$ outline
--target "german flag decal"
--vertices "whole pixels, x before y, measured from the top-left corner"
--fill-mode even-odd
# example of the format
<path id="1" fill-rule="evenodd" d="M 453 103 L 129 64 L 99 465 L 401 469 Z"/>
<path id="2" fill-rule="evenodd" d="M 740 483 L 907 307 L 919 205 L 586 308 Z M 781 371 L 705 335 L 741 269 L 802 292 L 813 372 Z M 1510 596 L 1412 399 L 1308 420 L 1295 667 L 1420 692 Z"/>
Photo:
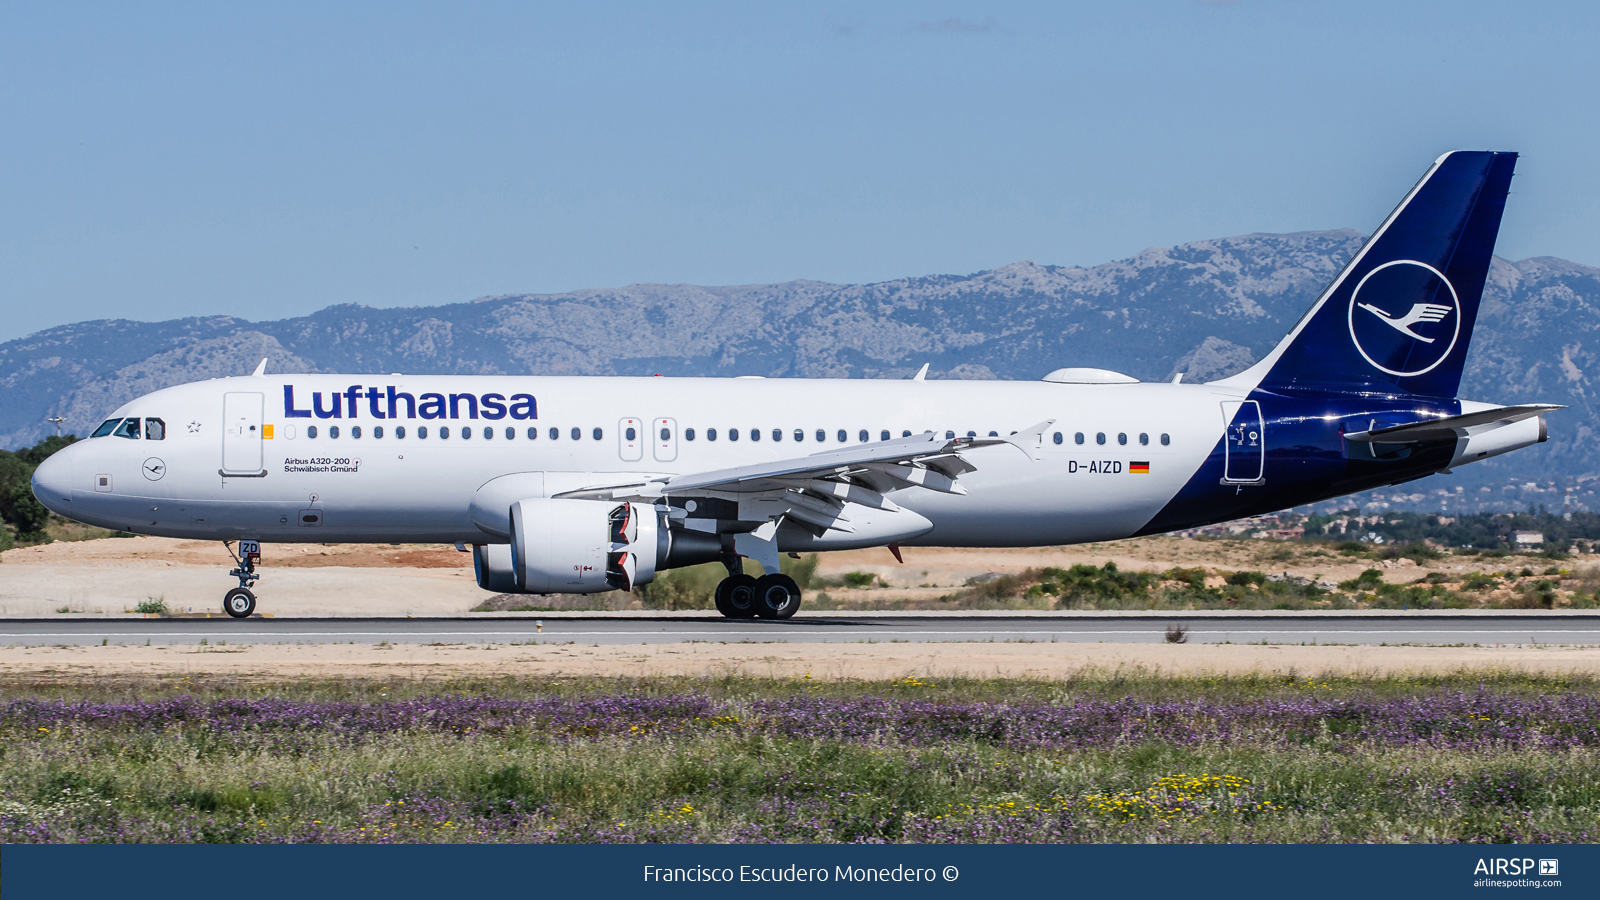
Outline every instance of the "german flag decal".
<path id="1" fill-rule="evenodd" d="M 1149 474 L 1150 470 L 1150 465 L 1148 461 L 1130 461 L 1129 466 L 1129 472 L 1132 474 Z"/>

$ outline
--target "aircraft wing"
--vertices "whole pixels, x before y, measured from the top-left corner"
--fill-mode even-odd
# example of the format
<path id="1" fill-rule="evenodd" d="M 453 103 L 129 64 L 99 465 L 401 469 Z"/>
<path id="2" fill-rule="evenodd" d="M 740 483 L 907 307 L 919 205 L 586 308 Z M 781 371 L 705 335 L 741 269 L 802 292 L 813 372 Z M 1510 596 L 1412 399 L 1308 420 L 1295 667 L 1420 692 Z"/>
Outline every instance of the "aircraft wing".
<path id="1" fill-rule="evenodd" d="M 1528 404 L 1496 408 L 1445 418 L 1344 434 L 1346 440 L 1367 443 L 1407 444 L 1438 440 L 1453 440 L 1460 437 L 1483 433 L 1529 418 L 1565 408 L 1561 405 L 1545 404 Z"/>
<path id="2" fill-rule="evenodd" d="M 885 495 L 898 489 L 919 488 L 954 494 L 966 494 L 957 479 L 977 469 L 962 454 L 983 447 L 1012 444 L 1036 459 L 1043 432 L 1055 421 L 1049 420 L 1006 437 L 978 438 L 945 438 L 931 432 L 892 440 L 860 444 L 801 457 L 704 472 L 661 477 L 634 483 L 587 487 L 555 495 L 562 498 L 654 501 L 664 498 L 703 497 L 739 501 L 741 520 L 775 522 L 781 518 L 795 520 L 817 533 L 830 529 L 851 531 L 843 508 L 848 502 L 892 512 L 900 508 Z"/>

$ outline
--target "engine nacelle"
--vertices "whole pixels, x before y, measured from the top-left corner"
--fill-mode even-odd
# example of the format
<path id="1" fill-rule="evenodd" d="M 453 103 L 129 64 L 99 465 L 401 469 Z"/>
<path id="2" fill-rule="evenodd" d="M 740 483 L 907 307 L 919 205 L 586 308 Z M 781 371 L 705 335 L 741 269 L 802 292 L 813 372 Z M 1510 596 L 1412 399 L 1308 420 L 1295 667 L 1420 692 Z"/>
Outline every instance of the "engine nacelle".
<path id="1" fill-rule="evenodd" d="M 473 556 L 474 568 L 478 586 L 483 589 L 500 593 L 517 593 L 518 589 L 514 570 L 511 548 L 509 544 L 473 545 Z"/>
<path id="2" fill-rule="evenodd" d="M 637 503 L 558 499 L 526 499 L 511 504 L 510 539 L 511 569 L 518 593 L 591 593 L 612 590 L 624 590 L 653 581 L 659 562 L 669 555 L 670 540 L 664 515 L 651 506 Z"/>

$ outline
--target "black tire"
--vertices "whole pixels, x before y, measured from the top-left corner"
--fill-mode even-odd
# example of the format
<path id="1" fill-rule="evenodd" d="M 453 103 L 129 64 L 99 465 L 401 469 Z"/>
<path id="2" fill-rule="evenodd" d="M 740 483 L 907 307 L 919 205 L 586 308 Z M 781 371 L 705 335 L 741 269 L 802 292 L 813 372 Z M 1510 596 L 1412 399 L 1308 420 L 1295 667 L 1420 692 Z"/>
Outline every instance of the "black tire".
<path id="1" fill-rule="evenodd" d="M 747 619 L 756 615 L 756 591 L 757 579 L 749 575 L 742 574 L 731 576 L 720 582 L 716 590 L 715 603 L 719 612 L 726 617 L 734 619 Z"/>
<path id="2" fill-rule="evenodd" d="M 222 606 L 229 616 L 236 618 L 247 618 L 254 612 L 256 605 L 256 599 L 251 591 L 243 587 L 237 587 L 227 592 Z"/>
<path id="3" fill-rule="evenodd" d="M 758 617 L 766 619 L 787 619 L 797 612 L 801 604 L 801 592 L 796 582 L 787 575 L 771 574 L 758 579 L 755 586 L 755 613 Z"/>

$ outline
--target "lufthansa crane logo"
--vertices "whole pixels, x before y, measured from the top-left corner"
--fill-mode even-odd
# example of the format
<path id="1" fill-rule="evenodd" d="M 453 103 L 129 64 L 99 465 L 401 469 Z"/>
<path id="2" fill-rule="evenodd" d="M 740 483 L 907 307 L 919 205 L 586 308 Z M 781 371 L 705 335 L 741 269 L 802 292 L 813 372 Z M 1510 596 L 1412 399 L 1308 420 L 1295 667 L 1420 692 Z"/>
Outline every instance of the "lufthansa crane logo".
<path id="1" fill-rule="evenodd" d="M 1460 304 L 1453 285 L 1437 268 L 1416 260 L 1395 260 L 1374 268 L 1363 277 L 1350 296 L 1349 327 L 1354 346 L 1371 365 L 1387 374 L 1404 377 L 1421 375 L 1434 369 L 1449 356 L 1460 334 Z"/>

